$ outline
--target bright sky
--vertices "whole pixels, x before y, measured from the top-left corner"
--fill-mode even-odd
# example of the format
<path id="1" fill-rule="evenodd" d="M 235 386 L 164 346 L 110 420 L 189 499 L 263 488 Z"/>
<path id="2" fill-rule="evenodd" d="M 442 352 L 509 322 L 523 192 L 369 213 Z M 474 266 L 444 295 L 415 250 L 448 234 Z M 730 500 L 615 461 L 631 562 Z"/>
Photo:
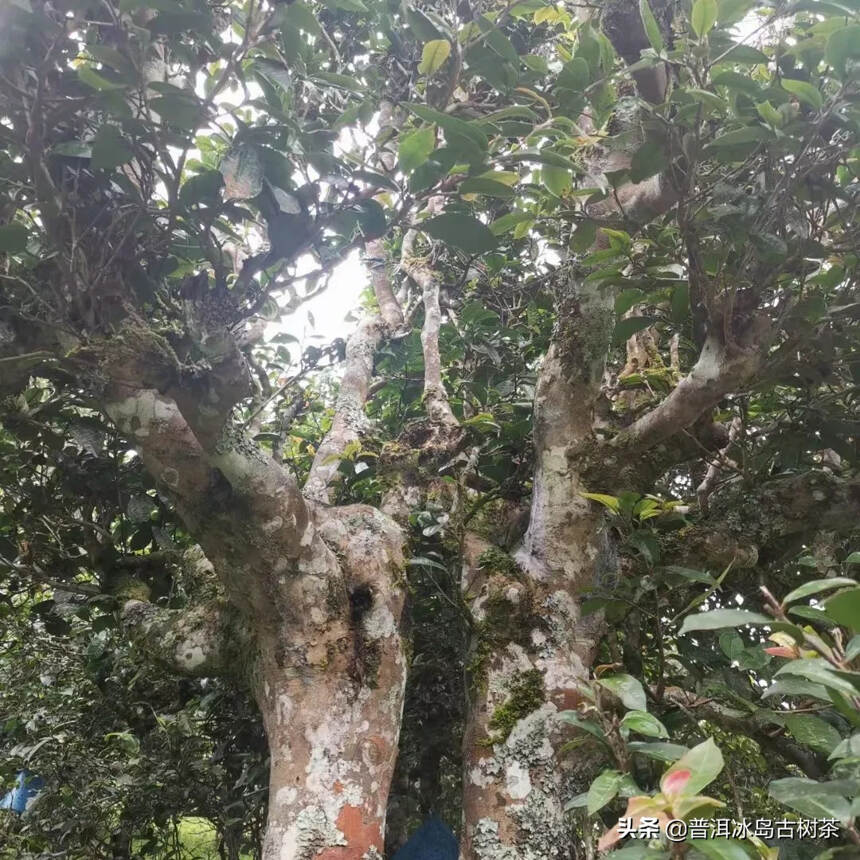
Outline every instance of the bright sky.
<path id="1" fill-rule="evenodd" d="M 298 337 L 303 350 L 308 344 L 325 344 L 338 337 L 346 339 L 356 326 L 358 319 L 346 320 L 347 316 L 358 308 L 359 297 L 367 282 L 366 272 L 361 263 L 358 251 L 354 251 L 345 261 L 335 268 L 328 286 L 322 293 L 303 304 L 293 313 L 284 317 L 267 332 L 268 338 L 282 332 Z"/>

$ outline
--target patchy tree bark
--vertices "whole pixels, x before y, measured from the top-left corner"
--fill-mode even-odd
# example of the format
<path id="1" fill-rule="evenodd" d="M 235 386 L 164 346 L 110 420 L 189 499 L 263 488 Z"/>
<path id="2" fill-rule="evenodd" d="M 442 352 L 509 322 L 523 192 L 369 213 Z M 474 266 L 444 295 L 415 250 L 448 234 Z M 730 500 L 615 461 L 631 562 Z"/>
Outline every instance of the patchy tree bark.
<path id="1" fill-rule="evenodd" d="M 656 479 L 694 457 L 710 467 L 698 477 L 699 521 L 664 541 L 671 562 L 749 569 L 809 542 L 823 558 L 827 532 L 847 533 L 857 521 L 857 482 L 827 470 L 775 473 L 752 490 L 731 451 L 745 438 L 741 416 L 724 425 L 715 410 L 798 351 L 779 326 L 794 308 L 763 263 L 738 265 L 750 283 L 724 286 L 702 250 L 692 181 L 706 145 L 693 134 L 671 142 L 672 162 L 634 182 L 648 122 L 673 135 L 667 101 L 676 62 L 653 49 L 642 11 L 651 9 L 663 39 L 671 44 L 675 3 L 613 0 L 582 12 L 576 54 L 561 74 L 578 81 L 556 112 L 551 88 L 504 86 L 505 53 L 522 53 L 501 33 L 513 11 L 505 8 L 488 32 L 467 2 L 455 11 L 469 27 L 433 72 L 420 44 L 406 48 L 375 18 L 361 34 L 373 43 L 383 31 L 392 48 L 372 75 L 378 109 L 371 122 L 349 79 L 364 52 L 380 57 L 328 9 L 310 24 L 292 21 L 289 4 L 251 2 L 220 28 L 239 34 L 215 57 L 216 29 L 191 52 L 165 16 L 103 4 L 112 22 L 93 21 L 89 8 L 65 15 L 48 2 L 31 0 L 40 25 L 26 24 L 28 62 L 16 65 L 0 55 L 3 128 L 18 148 L 3 163 L 0 215 L 4 253 L 0 315 L 0 392 L 14 399 L 37 373 L 71 396 L 75 409 L 108 416 L 219 578 L 218 595 L 179 611 L 137 599 L 126 601 L 121 616 L 129 635 L 158 662 L 191 676 L 226 675 L 251 692 L 263 718 L 271 762 L 265 860 L 382 860 L 389 789 L 397 753 L 407 673 L 407 557 L 424 538 L 436 540 L 428 567 L 459 566 L 458 594 L 439 589 L 469 627 L 468 712 L 464 734 L 461 860 L 569 860 L 573 837 L 566 804 L 593 776 L 590 756 L 563 755 L 571 731 L 558 714 L 579 706 L 607 625 L 601 612 L 583 613 L 583 594 L 613 591 L 626 570 L 619 560 L 620 528 L 588 494 L 652 490 Z M 265 330 L 268 300 L 300 282 L 322 277 L 361 245 L 375 304 L 346 343 L 329 430 L 287 463 L 281 453 L 307 393 L 292 376 L 270 397 L 244 329 Z M 543 181 L 558 217 L 598 229 L 588 249 L 513 291 L 512 306 L 536 292 L 528 335 L 514 336 L 495 313 L 501 336 L 484 350 L 494 363 L 505 349 L 523 351 L 499 407 L 514 415 L 532 398 L 531 424 L 510 449 L 492 435 L 500 426 L 462 379 L 471 372 L 460 306 L 480 320 L 479 281 L 496 290 L 503 254 L 481 266 L 467 248 L 497 248 L 508 218 L 531 229 L 544 212 L 523 213 L 510 184 L 520 183 L 526 197 Z M 615 288 L 639 264 L 641 229 L 676 208 L 682 264 L 675 262 L 673 284 L 686 278 L 693 339 L 682 375 L 680 336 L 675 332 L 660 398 L 648 385 L 624 393 L 607 371 L 616 320 Z M 228 145 L 217 137 L 195 155 L 192 130 L 204 125 L 225 133 L 216 111 L 229 87 L 244 91 L 253 73 L 276 122 L 267 130 L 244 121 Z M 367 413 L 375 392 L 390 382 L 375 367 L 399 349 L 403 353 L 396 429 L 385 439 Z M 737 716 L 662 681 L 652 692 L 660 707 L 685 709 L 738 729 Z M 615 62 L 611 46 L 634 70 L 610 117 L 593 94 L 616 76 L 592 73 L 598 55 Z M 483 504 L 528 506 L 527 526 L 512 537 L 473 528 Z M 338 470 L 364 449 L 380 464 L 370 496 L 352 497 Z M 630 340 L 621 385 L 653 361 L 659 324 L 648 320 Z M 315 143 L 360 115 L 369 140 L 342 162 Z M 280 57 L 286 44 L 299 55 L 310 27 L 325 48 L 324 67 L 296 74 Z M 274 456 L 260 447 L 262 416 L 290 387 L 296 408 L 283 411 Z M 472 234 L 437 243 L 422 233 L 418 215 L 452 216 Z M 504 478 L 482 481 L 477 464 L 492 446 L 496 457 L 520 458 Z M 590 276 L 622 236 L 625 261 L 604 281 Z M 242 232 L 269 245 L 240 263 L 231 243 Z M 780 742 L 780 755 L 816 774 L 821 763 Z M 580 204 L 568 190 L 580 167 L 583 187 L 602 189 Z M 775 147 L 778 135 L 758 124 L 749 144 Z M 53 584 L 43 570 L 17 559 L 6 566 Z M 483 194 L 497 202 L 478 218 L 463 214 Z M 516 250 L 507 277 L 520 281 L 527 252 Z M 804 253 L 819 253 L 817 238 L 788 264 L 808 275 Z M 433 20 L 410 8 L 412 30 L 436 29 Z M 566 151 L 549 142 L 563 127 L 576 129 Z M 532 158 L 543 172 L 520 176 L 507 170 Z M 306 252 L 320 263 L 313 275 L 299 274 Z M 214 65 L 201 97 L 190 82 Z M 74 85 L 59 99 L 47 91 L 71 78 Z M 261 394 L 247 418 L 255 372 Z M 39 255 L 28 252 L 27 237 L 39 231 Z M 535 69 L 549 67 L 543 54 L 528 54 Z M 794 321 L 805 332 L 818 309 Z M 756 236 L 781 252 L 780 237 Z M 450 348 L 445 324 L 463 341 Z M 347 496 L 373 504 L 335 504 Z M 66 121 L 80 107 L 87 121 Z"/>

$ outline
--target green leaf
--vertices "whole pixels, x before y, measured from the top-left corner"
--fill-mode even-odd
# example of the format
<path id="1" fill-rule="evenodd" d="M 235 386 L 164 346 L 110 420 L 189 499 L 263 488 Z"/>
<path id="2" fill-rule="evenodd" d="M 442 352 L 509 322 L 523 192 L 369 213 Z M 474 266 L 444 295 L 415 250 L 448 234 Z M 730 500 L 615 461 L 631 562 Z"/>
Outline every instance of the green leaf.
<path id="1" fill-rule="evenodd" d="M 587 811 L 590 816 L 605 806 L 617 796 L 623 774 L 613 770 L 607 770 L 598 775 L 590 785 L 587 795 Z"/>
<path id="2" fill-rule="evenodd" d="M 813 658 L 809 659 L 796 659 L 790 661 L 776 672 L 774 676 L 791 675 L 801 676 L 814 683 L 822 685 L 850 697 L 857 695 L 858 689 L 852 674 L 832 670 L 829 664 L 822 658 Z"/>
<path id="3" fill-rule="evenodd" d="M 824 754 L 828 754 L 839 744 L 842 739 L 838 731 L 827 722 L 811 714 L 791 714 L 786 717 L 786 726 L 793 737 L 800 743 Z"/>
<path id="4" fill-rule="evenodd" d="M 535 163 L 563 168 L 571 171 L 578 172 L 578 166 L 568 158 L 551 150 L 545 149 L 540 151 L 532 150 L 525 150 L 516 152 L 509 155 L 506 160 L 514 162 L 520 162 Z"/>
<path id="5" fill-rule="evenodd" d="M 722 754 L 711 737 L 707 740 L 691 749 L 668 769 L 661 780 L 661 788 L 673 774 L 685 771 L 689 771 L 690 776 L 679 792 L 681 796 L 687 797 L 697 795 L 719 775 L 723 768 L 724 763 Z"/>
<path id="6" fill-rule="evenodd" d="M 838 588 L 844 586 L 856 586 L 855 580 L 845 577 L 832 577 L 834 578 L 819 579 L 808 582 L 789 593 L 783 600 L 783 604 L 787 604 L 823 591 Z"/>
<path id="7" fill-rule="evenodd" d="M 644 711 L 633 710 L 628 712 L 621 721 L 621 726 L 637 733 L 651 737 L 668 738 L 668 733 L 662 723 L 653 716 Z"/>
<path id="8" fill-rule="evenodd" d="M 814 818 L 835 818 L 840 821 L 848 821 L 851 817 L 850 804 L 839 790 L 835 790 L 826 783 L 820 783 L 809 779 L 790 777 L 772 782 L 768 787 L 769 793 L 774 799 L 789 806 L 801 814 Z"/>
<path id="9" fill-rule="evenodd" d="M 750 856 L 744 848 L 742 842 L 723 838 L 716 838 L 712 839 L 699 839 L 695 841 L 695 852 L 710 860 L 750 860 Z M 699 857 L 693 854 L 694 860 L 699 860 Z"/>
<path id="10" fill-rule="evenodd" d="M 588 793 L 582 793 L 575 796 L 566 802 L 564 809 L 567 811 L 578 808 L 586 808 L 588 801 Z"/>
<path id="11" fill-rule="evenodd" d="M 752 7 L 756 5 L 757 0 L 719 0 L 719 14 L 718 21 L 722 24 L 728 24 L 735 23 L 743 18 Z"/>
<path id="12" fill-rule="evenodd" d="M 845 564 L 860 564 L 860 551 L 853 551 L 845 560 Z"/>
<path id="13" fill-rule="evenodd" d="M 822 623 L 833 627 L 835 624 L 827 615 L 821 607 L 799 606 L 795 606 L 788 609 L 788 614 L 792 616 L 807 619 L 818 623 Z"/>
<path id="14" fill-rule="evenodd" d="M 28 238 L 28 232 L 25 226 L 17 222 L 14 222 L 0 226 L 0 253 L 17 253 L 26 249 Z"/>
<path id="15" fill-rule="evenodd" d="M 597 723 L 583 718 L 576 711 L 568 710 L 559 713 L 557 718 L 562 722 L 574 726 L 583 730 L 602 741 L 606 742 L 606 736 L 604 731 Z"/>
<path id="16" fill-rule="evenodd" d="M 55 155 L 63 155 L 78 158 L 90 158 L 92 154 L 92 149 L 91 144 L 78 140 L 69 140 L 57 144 L 51 149 L 51 153 Z"/>
<path id="17" fill-rule="evenodd" d="M 91 163 L 93 167 L 107 170 L 111 170 L 118 166 L 127 162 L 133 157 L 133 151 L 122 135 L 117 127 L 110 125 L 105 125 L 100 128 L 93 141 L 92 146 Z"/>
<path id="18" fill-rule="evenodd" d="M 325 71 L 316 71 L 314 78 L 325 82 L 357 94 L 363 94 L 364 88 L 360 82 L 352 76 Z"/>
<path id="19" fill-rule="evenodd" d="M 443 38 L 443 34 L 429 18 L 422 12 L 415 8 L 406 8 L 406 19 L 410 28 L 420 41 L 424 42 L 441 39 Z"/>
<path id="20" fill-rule="evenodd" d="M 580 223 L 577 227 L 571 239 L 570 244 L 572 250 L 577 253 L 585 253 L 593 246 L 596 239 L 597 231 L 597 224 L 593 221 L 588 220 Z"/>
<path id="21" fill-rule="evenodd" d="M 716 22 L 718 13 L 718 7 L 717 0 L 696 0 L 693 6 L 691 17 L 691 24 L 696 36 L 700 38 L 711 30 Z"/>
<path id="22" fill-rule="evenodd" d="M 667 762 L 671 763 L 676 761 L 688 752 L 688 748 L 684 746 L 672 743 L 652 742 L 629 742 L 627 745 L 630 751 L 639 753 L 655 760 Z"/>
<path id="23" fill-rule="evenodd" d="M 715 581 L 713 576 L 707 572 L 674 565 L 670 565 L 663 568 L 663 570 L 670 574 L 677 575 L 689 580 L 709 585 L 713 585 Z"/>
<path id="24" fill-rule="evenodd" d="M 520 210 L 515 210 L 500 217 L 490 224 L 490 229 L 494 236 L 500 236 L 516 227 L 519 223 L 532 220 L 532 216 L 528 213 Z"/>
<path id="25" fill-rule="evenodd" d="M 620 502 L 618 498 L 610 495 L 595 493 L 581 493 L 582 496 L 591 500 L 598 502 L 614 512 L 618 513 L 620 509 Z"/>
<path id="26" fill-rule="evenodd" d="M 486 152 L 488 147 L 488 137 L 477 125 L 461 120 L 421 104 L 406 104 L 407 108 L 421 119 L 429 123 L 436 123 L 447 135 L 451 134 L 471 140 L 482 152 Z"/>
<path id="27" fill-rule="evenodd" d="M 459 188 L 459 194 L 480 194 L 493 197 L 505 199 L 510 199 L 516 196 L 516 192 L 509 186 L 486 177 L 475 177 L 469 178 L 462 182 Z"/>
<path id="28" fill-rule="evenodd" d="M 562 89 L 570 90 L 576 92 L 582 92 L 587 88 L 591 81 L 590 69 L 586 60 L 581 57 L 577 57 L 565 64 L 557 79 L 557 86 Z"/>
<path id="29" fill-rule="evenodd" d="M 839 73 L 840 77 L 847 79 L 849 63 L 860 63 L 860 25 L 843 26 L 837 29 L 830 35 L 825 50 L 825 57 L 828 63 Z"/>
<path id="30" fill-rule="evenodd" d="M 562 197 L 572 186 L 572 176 L 569 170 L 558 167 L 546 165 L 541 169 L 541 176 L 544 184 L 551 193 L 558 197 Z"/>
<path id="31" fill-rule="evenodd" d="M 617 320 L 613 335 L 613 342 L 617 345 L 623 344 L 634 334 L 654 324 L 657 320 L 652 317 L 636 316 L 632 316 Z"/>
<path id="32" fill-rule="evenodd" d="M 635 184 L 664 171 L 668 165 L 667 154 L 664 146 L 656 141 L 646 141 L 634 154 L 632 158 L 629 172 L 631 181 Z"/>
<path id="33" fill-rule="evenodd" d="M 547 60 L 542 56 L 534 54 L 528 54 L 521 57 L 521 60 L 528 69 L 540 75 L 545 75 L 549 73 L 549 68 Z"/>
<path id="34" fill-rule="evenodd" d="M 203 202 L 212 203 L 218 202 L 220 191 L 223 185 L 223 178 L 219 170 L 209 170 L 189 178 L 181 187 L 179 194 L 179 200 L 183 205 L 188 206 Z"/>
<path id="35" fill-rule="evenodd" d="M 721 649 L 730 661 L 738 660 L 742 654 L 745 648 L 743 641 L 736 631 L 732 630 L 720 634 L 718 641 Z"/>
<path id="36" fill-rule="evenodd" d="M 640 682 L 632 676 L 627 674 L 620 674 L 599 678 L 600 685 L 616 695 L 629 710 L 638 711 L 646 711 L 647 707 L 645 692 Z"/>
<path id="37" fill-rule="evenodd" d="M 194 130 L 203 118 L 203 111 L 202 104 L 194 95 L 186 93 L 179 94 L 173 93 L 149 99 L 149 107 L 164 121 L 185 130 Z"/>
<path id="38" fill-rule="evenodd" d="M 846 660 L 851 661 L 855 659 L 860 653 L 860 635 L 854 635 L 845 648 L 845 656 Z"/>
<path id="39" fill-rule="evenodd" d="M 639 0 L 639 8 L 640 14 L 645 31 L 652 48 L 660 55 L 664 49 L 664 44 L 661 32 L 658 24 L 647 0 Z"/>
<path id="40" fill-rule="evenodd" d="M 104 64 L 109 66 L 119 72 L 130 74 L 134 72 L 134 67 L 130 60 L 118 51 L 107 45 L 94 44 L 88 43 L 86 47 L 86 52 L 96 60 Z"/>
<path id="41" fill-rule="evenodd" d="M 436 144 L 436 131 L 435 126 L 431 125 L 412 132 L 401 139 L 398 151 L 398 165 L 406 173 L 410 173 L 427 161 Z"/>
<path id="42" fill-rule="evenodd" d="M 310 7 L 300 0 L 297 2 L 293 2 L 288 5 L 284 5 L 279 8 L 279 12 L 287 23 L 299 28 L 312 35 L 321 35 L 322 31 L 318 21 Z"/>
<path id="43" fill-rule="evenodd" d="M 702 105 L 705 114 L 712 112 L 722 114 L 726 112 L 729 106 L 728 101 L 713 93 L 707 90 L 695 88 L 688 88 L 683 91 L 683 93 Z"/>
<path id="44" fill-rule="evenodd" d="M 480 16 L 476 19 L 479 27 L 485 37 L 486 44 L 500 57 L 504 60 L 515 65 L 519 63 L 519 57 L 517 52 L 512 43 L 499 28 L 498 24 L 485 14 Z"/>
<path id="45" fill-rule="evenodd" d="M 422 53 L 422 58 L 418 68 L 419 73 L 427 75 L 431 75 L 440 69 L 444 64 L 450 55 L 451 51 L 451 43 L 446 39 L 438 39 L 427 42 L 424 46 Z"/>
<path id="46" fill-rule="evenodd" d="M 716 138 L 708 145 L 707 149 L 723 147 L 732 147 L 736 146 L 756 143 L 772 137 L 772 133 L 767 129 L 759 125 L 755 125 L 727 132 Z"/>
<path id="47" fill-rule="evenodd" d="M 816 698 L 820 700 L 829 702 L 830 698 L 827 688 L 821 685 L 800 679 L 787 677 L 783 679 L 776 681 L 762 693 L 762 699 L 774 696 L 782 697 L 795 696 Z"/>
<path id="48" fill-rule="evenodd" d="M 773 127 L 778 128 L 784 124 L 784 116 L 772 106 L 769 101 L 764 101 L 756 104 L 757 111 L 763 120 Z"/>
<path id="49" fill-rule="evenodd" d="M 827 615 L 837 623 L 856 632 L 860 632 L 860 586 L 839 592 L 828 599 L 823 604 Z"/>
<path id="50" fill-rule="evenodd" d="M 751 96 L 757 101 L 761 101 L 762 90 L 758 83 L 747 75 L 741 74 L 734 71 L 728 70 L 714 74 L 712 80 L 715 85 L 724 86 L 730 89 L 739 91 Z"/>
<path id="51" fill-rule="evenodd" d="M 836 760 L 842 758 L 860 758 L 860 733 L 855 733 L 850 737 L 843 740 L 832 750 L 829 756 L 829 760 Z"/>
<path id="52" fill-rule="evenodd" d="M 783 78 L 781 82 L 782 88 L 796 96 L 801 101 L 815 108 L 820 109 L 824 103 L 820 92 L 816 87 L 806 82 L 792 79 Z"/>
<path id="53" fill-rule="evenodd" d="M 739 627 L 747 625 L 756 625 L 773 624 L 773 619 L 762 614 L 738 609 L 718 609 L 686 617 L 679 632 L 680 635 L 700 630 L 713 630 L 731 627 Z"/>
<path id="54" fill-rule="evenodd" d="M 631 288 L 622 291 L 617 297 L 614 304 L 614 308 L 616 315 L 620 316 L 624 314 L 635 305 L 643 301 L 645 294 L 641 289 L 635 288 Z"/>
<path id="55" fill-rule="evenodd" d="M 497 242 L 496 238 L 486 225 L 473 217 L 457 213 L 444 213 L 419 224 L 420 229 L 432 237 L 458 248 L 470 254 L 477 254 L 492 251 L 496 246 Z"/>
<path id="56" fill-rule="evenodd" d="M 359 226 L 362 234 L 366 239 L 371 239 L 380 237 L 385 234 L 387 227 L 385 212 L 380 203 L 373 199 L 360 201 L 357 205 Z"/>
<path id="57" fill-rule="evenodd" d="M 95 70 L 92 66 L 86 65 L 82 65 L 77 70 L 79 79 L 85 84 L 93 89 L 100 91 L 110 91 L 123 89 L 125 84 L 110 80 Z"/>

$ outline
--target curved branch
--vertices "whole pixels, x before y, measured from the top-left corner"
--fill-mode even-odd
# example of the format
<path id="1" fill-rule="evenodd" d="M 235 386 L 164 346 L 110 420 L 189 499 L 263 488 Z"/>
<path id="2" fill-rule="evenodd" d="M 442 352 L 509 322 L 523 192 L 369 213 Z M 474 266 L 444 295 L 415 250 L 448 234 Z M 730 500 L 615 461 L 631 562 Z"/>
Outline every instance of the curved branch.
<path id="1" fill-rule="evenodd" d="M 187 609 L 169 610 L 140 600 L 128 600 L 123 609 L 123 623 L 136 643 L 144 648 L 156 661 L 179 673 L 199 677 L 233 674 L 241 667 L 247 664 L 251 636 L 237 611 L 223 602 L 213 601 Z"/>
<path id="2" fill-rule="evenodd" d="M 811 779 L 820 779 L 826 775 L 828 768 L 823 758 L 795 743 L 783 734 L 772 735 L 756 725 L 750 714 L 734 710 L 712 699 L 698 696 L 679 687 L 671 687 L 664 690 L 663 701 L 679 707 L 693 720 L 705 719 L 729 731 L 752 737 L 759 746 L 798 767 Z"/>
<path id="3" fill-rule="evenodd" d="M 306 498 L 325 503 L 330 503 L 330 485 L 337 472 L 342 455 L 350 444 L 359 440 L 361 432 L 367 421 L 364 412 L 372 377 L 374 356 L 382 341 L 386 327 L 379 314 L 363 321 L 347 342 L 346 351 L 345 371 L 340 386 L 331 428 L 317 450 L 310 472 L 303 491 Z"/>
<path id="4" fill-rule="evenodd" d="M 366 423 L 364 408 L 369 395 L 375 354 L 385 337 L 389 337 L 404 326 L 404 318 L 399 303 L 395 297 L 385 268 L 384 249 L 380 240 L 376 240 L 367 244 L 367 264 L 380 313 L 363 321 L 347 341 L 345 371 L 340 386 L 332 426 L 316 453 L 303 493 L 306 497 L 326 504 L 330 503 L 330 486 L 337 472 L 342 455 L 350 444 L 359 440 Z"/>
<path id="5" fill-rule="evenodd" d="M 439 348 L 439 332 L 441 325 L 441 312 L 439 299 L 440 285 L 438 277 L 425 258 L 415 257 L 412 253 L 416 236 L 415 230 L 410 230 L 403 239 L 403 268 L 412 280 L 421 288 L 425 314 L 421 337 L 424 360 L 424 405 L 431 422 L 441 428 L 459 431 L 459 424 L 451 409 L 442 378 L 442 369 Z M 442 197 L 433 197 L 427 204 L 428 213 L 434 214 L 442 210 L 443 202 Z"/>
<path id="6" fill-rule="evenodd" d="M 642 453 L 692 425 L 704 414 L 715 407 L 725 395 L 741 390 L 758 371 L 762 363 L 768 323 L 763 317 L 756 317 L 746 331 L 742 341 L 726 344 L 713 332 L 708 336 L 697 361 L 689 373 L 662 402 L 612 439 L 611 446 L 618 450 Z"/>

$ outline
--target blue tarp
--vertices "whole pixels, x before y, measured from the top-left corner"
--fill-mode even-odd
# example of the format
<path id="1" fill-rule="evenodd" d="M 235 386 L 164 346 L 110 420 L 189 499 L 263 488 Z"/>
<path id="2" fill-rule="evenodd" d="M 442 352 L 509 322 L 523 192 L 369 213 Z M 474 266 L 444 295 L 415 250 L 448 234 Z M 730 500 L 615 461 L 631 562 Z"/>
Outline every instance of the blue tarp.
<path id="1" fill-rule="evenodd" d="M 458 860 L 459 850 L 457 840 L 450 828 L 438 816 L 430 816 L 395 855 L 393 860 Z"/>
<path id="2" fill-rule="evenodd" d="M 21 770 L 17 776 L 16 787 L 0 799 L 0 809 L 7 809 L 19 814 L 26 811 L 28 803 L 33 800 L 44 785 L 44 781 L 39 777 L 26 770 Z"/>

